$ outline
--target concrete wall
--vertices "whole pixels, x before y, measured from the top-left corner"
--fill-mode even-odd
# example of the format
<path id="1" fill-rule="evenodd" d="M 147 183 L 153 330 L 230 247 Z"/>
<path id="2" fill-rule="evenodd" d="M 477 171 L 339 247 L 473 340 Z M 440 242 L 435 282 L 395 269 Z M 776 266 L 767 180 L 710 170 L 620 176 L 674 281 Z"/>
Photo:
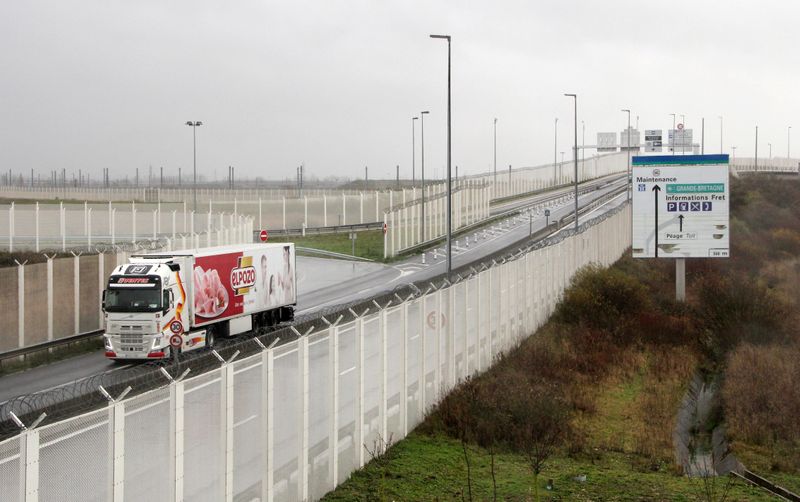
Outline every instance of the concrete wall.
<path id="1" fill-rule="evenodd" d="M 47 263 L 37 263 L 24 266 L 25 284 L 25 293 L 24 297 L 25 307 L 25 344 L 29 345 L 47 341 L 48 324 L 47 305 Z"/>
<path id="2" fill-rule="evenodd" d="M 73 258 L 70 257 L 54 260 L 53 261 L 53 338 L 57 339 L 75 334 L 74 327 L 74 295 Z"/>
<path id="3" fill-rule="evenodd" d="M 17 267 L 9 267 L 7 268 L 0 268 L 0 306 L 0 324 L 3 328 L 0 332 L 0 352 L 18 347 L 18 272 Z"/>
<path id="4" fill-rule="evenodd" d="M 80 263 L 80 304 L 79 309 L 80 313 L 79 332 L 91 331 L 99 329 L 99 316 L 98 312 L 99 304 L 99 297 L 98 272 L 99 268 L 97 255 L 88 255 L 79 257 Z"/>

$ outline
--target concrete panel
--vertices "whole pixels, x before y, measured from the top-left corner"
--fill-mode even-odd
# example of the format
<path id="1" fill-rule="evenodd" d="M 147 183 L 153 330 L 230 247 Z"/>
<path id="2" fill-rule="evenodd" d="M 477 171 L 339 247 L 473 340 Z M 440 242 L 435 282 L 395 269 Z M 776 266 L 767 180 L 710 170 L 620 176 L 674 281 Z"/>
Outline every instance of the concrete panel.
<path id="1" fill-rule="evenodd" d="M 53 295 L 54 299 L 53 312 L 53 335 L 54 339 L 74 335 L 74 292 L 73 285 L 74 281 L 73 274 L 73 257 L 55 259 L 53 262 Z"/>
<path id="2" fill-rule="evenodd" d="M 80 256 L 80 319 L 79 330 L 83 332 L 99 329 L 98 270 L 98 260 L 96 255 Z"/>
<path id="3" fill-rule="evenodd" d="M 38 263 L 25 266 L 25 344 L 26 346 L 47 341 L 47 263 Z"/>
<path id="4" fill-rule="evenodd" d="M 11 267 L 0 268 L 0 283 L 2 286 L 0 289 L 0 319 L 0 325 L 4 327 L 0 332 L 0 351 L 4 351 L 17 348 L 18 344 L 18 275 L 17 266 Z"/>

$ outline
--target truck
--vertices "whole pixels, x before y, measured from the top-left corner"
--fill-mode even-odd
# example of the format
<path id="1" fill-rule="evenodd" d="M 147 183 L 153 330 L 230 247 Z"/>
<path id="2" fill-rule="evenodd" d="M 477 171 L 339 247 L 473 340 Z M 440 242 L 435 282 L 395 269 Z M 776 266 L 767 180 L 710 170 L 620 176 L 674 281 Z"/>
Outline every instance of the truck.
<path id="1" fill-rule="evenodd" d="M 110 275 L 102 297 L 102 306 L 105 323 L 104 341 L 106 358 L 116 360 L 146 360 L 174 358 L 180 353 L 213 346 L 217 337 L 228 337 L 293 319 L 296 299 L 295 249 L 292 243 L 262 243 L 132 255 L 127 263 L 117 266 Z"/>

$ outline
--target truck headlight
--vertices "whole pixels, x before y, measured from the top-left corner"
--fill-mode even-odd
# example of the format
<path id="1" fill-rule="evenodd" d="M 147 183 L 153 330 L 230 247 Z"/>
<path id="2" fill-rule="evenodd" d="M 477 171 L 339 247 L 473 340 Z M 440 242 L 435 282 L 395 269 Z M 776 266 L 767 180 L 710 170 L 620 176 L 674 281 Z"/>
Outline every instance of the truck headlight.
<path id="1" fill-rule="evenodd" d="M 160 344 L 161 344 L 162 336 L 155 336 L 152 341 L 151 348 L 151 350 L 155 350 L 155 349 L 159 348 Z"/>

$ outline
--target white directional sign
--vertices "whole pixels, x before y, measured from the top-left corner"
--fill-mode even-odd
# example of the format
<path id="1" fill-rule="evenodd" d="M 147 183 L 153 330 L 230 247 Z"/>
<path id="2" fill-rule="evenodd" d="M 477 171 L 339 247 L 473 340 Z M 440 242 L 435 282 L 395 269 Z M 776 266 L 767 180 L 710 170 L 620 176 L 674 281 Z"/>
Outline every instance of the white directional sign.
<path id="1" fill-rule="evenodd" d="M 720 258 L 729 256 L 729 176 L 728 155 L 692 155 L 670 156 L 636 156 L 632 158 L 633 215 L 632 220 L 632 257 L 637 258 L 686 258 L 703 257 Z"/>
<path id="2" fill-rule="evenodd" d="M 662 130 L 645 130 L 645 152 L 662 152 L 662 143 L 663 139 Z"/>

